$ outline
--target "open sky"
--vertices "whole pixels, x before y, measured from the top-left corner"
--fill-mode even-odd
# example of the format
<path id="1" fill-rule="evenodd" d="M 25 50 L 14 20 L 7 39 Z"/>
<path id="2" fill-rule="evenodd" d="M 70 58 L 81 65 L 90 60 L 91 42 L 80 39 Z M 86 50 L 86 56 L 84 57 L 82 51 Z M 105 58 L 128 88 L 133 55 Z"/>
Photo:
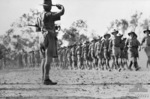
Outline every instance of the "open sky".
<path id="1" fill-rule="evenodd" d="M 135 13 L 135 11 L 143 12 L 143 18 L 148 18 L 150 15 L 150 11 L 149 13 L 150 7 L 150 0 L 53 0 L 53 4 L 60 4 L 64 5 L 65 9 L 66 10 L 64 16 L 60 19 L 62 19 L 60 22 L 62 26 L 62 28 L 69 27 L 73 21 L 74 21 L 78 19 L 82 19 L 86 20 L 91 30 L 94 30 L 100 35 L 104 34 L 106 31 L 106 27 L 109 26 L 110 22 L 116 19 L 123 19 L 121 18 L 129 19 L 131 15 Z M 38 5 L 44 2 L 42 1 L 44 0 L 0 0 L 0 14 L 1 12 L 0 21 L 0 34 L 4 34 L 6 30 L 10 28 L 10 24 L 16 20 L 18 18 L 24 13 L 29 12 L 29 9 L 40 9 L 38 10 L 42 11 L 42 6 Z"/>

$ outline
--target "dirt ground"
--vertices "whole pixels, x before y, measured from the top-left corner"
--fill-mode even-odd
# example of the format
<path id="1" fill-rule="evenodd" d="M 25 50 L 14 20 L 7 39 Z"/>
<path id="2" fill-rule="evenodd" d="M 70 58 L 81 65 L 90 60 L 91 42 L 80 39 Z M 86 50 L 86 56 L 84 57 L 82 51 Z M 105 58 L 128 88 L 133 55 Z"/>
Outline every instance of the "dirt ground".
<path id="1" fill-rule="evenodd" d="M 58 82 L 58 85 L 52 86 L 50 86 L 42 85 L 41 80 L 41 72 L 40 68 L 35 68 L 33 69 L 20 69 L 6 70 L 0 71 L 0 99 L 93 99 L 97 98 L 102 99 L 150 99 L 150 75 L 149 71 L 137 71 L 139 72 L 131 71 L 124 71 L 120 72 L 116 71 L 109 72 L 107 71 L 85 70 L 59 70 L 53 69 L 50 74 L 51 79 L 54 81 Z M 130 92 L 130 89 L 133 89 L 137 83 L 141 83 L 143 88 L 147 89 L 147 91 L 145 92 Z"/>

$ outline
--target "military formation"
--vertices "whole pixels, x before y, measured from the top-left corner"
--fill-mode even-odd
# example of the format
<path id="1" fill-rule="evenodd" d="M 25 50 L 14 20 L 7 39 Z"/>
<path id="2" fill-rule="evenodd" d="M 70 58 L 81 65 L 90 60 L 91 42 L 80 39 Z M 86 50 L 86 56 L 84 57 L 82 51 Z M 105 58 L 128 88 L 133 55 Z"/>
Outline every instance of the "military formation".
<path id="1" fill-rule="evenodd" d="M 85 69 L 89 70 L 93 69 L 98 70 L 106 70 L 110 71 L 115 70 L 121 71 L 122 70 L 135 70 L 137 71 L 141 69 L 142 68 L 138 65 L 138 61 L 137 60 L 139 56 L 139 52 L 141 49 L 144 42 L 146 41 L 146 51 L 148 58 L 148 63 L 146 64 L 150 64 L 150 58 L 149 53 L 150 55 L 150 50 L 148 50 L 149 47 L 148 42 L 150 45 L 150 41 L 149 35 L 150 31 L 148 29 L 143 32 L 148 36 L 146 38 L 145 36 L 141 43 L 139 41 L 135 32 L 132 32 L 128 33 L 128 38 L 125 37 L 116 30 L 112 31 L 111 33 L 107 33 L 97 39 L 93 39 L 92 41 L 87 41 L 83 43 L 76 43 L 69 46 L 62 47 L 58 49 L 58 53 L 57 66 L 62 68 L 74 70 L 79 69 Z"/>

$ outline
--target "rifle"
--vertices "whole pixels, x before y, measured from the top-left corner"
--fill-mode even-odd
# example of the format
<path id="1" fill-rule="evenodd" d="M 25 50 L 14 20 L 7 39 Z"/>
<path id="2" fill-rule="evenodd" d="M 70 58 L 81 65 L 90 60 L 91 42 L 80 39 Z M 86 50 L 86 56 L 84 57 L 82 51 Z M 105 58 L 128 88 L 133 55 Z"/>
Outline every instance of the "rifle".
<path id="1" fill-rule="evenodd" d="M 41 30 L 41 29 L 37 24 L 33 25 L 31 24 L 26 25 L 29 26 L 35 27 L 37 32 L 40 32 Z"/>
<path id="2" fill-rule="evenodd" d="M 28 24 L 27 26 L 38 27 L 38 25 L 37 24 L 33 25 L 32 24 Z"/>

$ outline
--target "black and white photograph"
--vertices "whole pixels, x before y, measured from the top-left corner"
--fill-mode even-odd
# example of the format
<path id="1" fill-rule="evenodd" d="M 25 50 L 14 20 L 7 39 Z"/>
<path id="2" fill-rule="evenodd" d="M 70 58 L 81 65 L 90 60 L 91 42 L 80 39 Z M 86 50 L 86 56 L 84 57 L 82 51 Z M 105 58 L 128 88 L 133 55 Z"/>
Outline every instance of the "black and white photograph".
<path id="1" fill-rule="evenodd" d="M 0 78 L 0 99 L 150 99 L 150 0 L 1 0 L 0 3 Z"/>

